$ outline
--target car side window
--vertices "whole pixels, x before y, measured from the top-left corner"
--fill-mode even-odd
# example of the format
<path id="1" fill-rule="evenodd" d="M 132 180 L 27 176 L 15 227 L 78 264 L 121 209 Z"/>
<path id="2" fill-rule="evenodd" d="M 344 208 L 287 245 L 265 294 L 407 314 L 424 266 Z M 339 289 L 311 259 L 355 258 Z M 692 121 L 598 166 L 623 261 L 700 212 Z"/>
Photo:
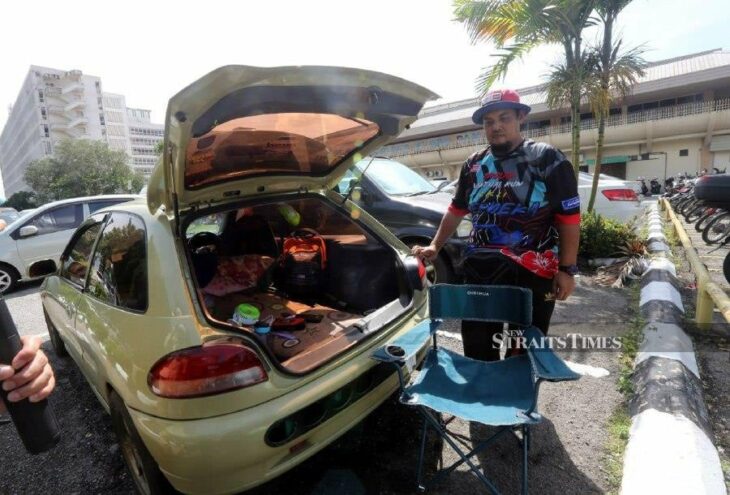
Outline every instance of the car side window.
<path id="1" fill-rule="evenodd" d="M 79 286 L 83 287 L 85 283 L 93 247 L 103 224 L 103 215 L 94 223 L 90 224 L 74 235 L 66 251 L 67 255 L 64 260 L 60 272 L 60 276 Z"/>
<path id="2" fill-rule="evenodd" d="M 132 310 L 143 311 L 147 309 L 148 295 L 146 245 L 146 231 L 143 221 L 134 215 L 118 212 L 113 212 L 101 235 L 93 258 L 88 291 L 94 297 L 109 304 Z"/>
<path id="3" fill-rule="evenodd" d="M 33 218 L 27 225 L 32 225 L 38 227 L 38 235 L 42 235 L 65 230 L 77 228 L 83 221 L 83 204 L 69 204 L 45 212 Z"/>

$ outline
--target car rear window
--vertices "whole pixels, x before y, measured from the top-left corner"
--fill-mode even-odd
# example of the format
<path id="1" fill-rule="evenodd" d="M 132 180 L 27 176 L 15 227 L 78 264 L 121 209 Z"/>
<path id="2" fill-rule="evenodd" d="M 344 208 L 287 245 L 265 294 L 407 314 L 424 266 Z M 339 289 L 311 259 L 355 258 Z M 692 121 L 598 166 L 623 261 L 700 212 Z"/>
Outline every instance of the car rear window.
<path id="1" fill-rule="evenodd" d="M 215 126 L 211 131 L 190 141 L 186 154 L 185 187 L 192 189 L 231 179 L 248 176 L 276 174 L 285 174 L 323 176 L 349 155 L 378 135 L 380 130 L 377 124 L 362 119 L 348 118 L 332 114 L 310 113 L 275 113 L 237 118 Z"/>

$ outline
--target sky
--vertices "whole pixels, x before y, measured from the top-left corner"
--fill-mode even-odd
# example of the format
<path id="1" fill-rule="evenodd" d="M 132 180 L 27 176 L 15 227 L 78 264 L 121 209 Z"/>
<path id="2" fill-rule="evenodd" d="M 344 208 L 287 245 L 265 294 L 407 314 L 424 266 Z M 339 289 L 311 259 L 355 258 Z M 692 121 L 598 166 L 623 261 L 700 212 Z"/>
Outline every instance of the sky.
<path id="1" fill-rule="evenodd" d="M 356 67 L 394 74 L 427 87 L 441 96 L 440 102 L 476 97 L 474 82 L 481 69 L 493 63 L 494 46 L 488 44 L 472 45 L 462 25 L 453 21 L 451 0 L 286 0 L 212 0 L 202 1 L 130 0 L 119 2 L 80 0 L 62 3 L 56 0 L 12 1 L 0 1 L 0 129 L 6 124 L 7 106 L 15 101 L 30 64 L 67 70 L 76 69 L 101 78 L 103 91 L 125 95 L 128 106 L 152 110 L 152 121 L 162 123 L 168 99 L 182 88 L 217 67 L 230 64 L 265 66 L 292 65 L 330 65 Z M 620 14 L 619 28 L 627 46 L 645 45 L 647 61 L 658 60 L 715 48 L 729 49 L 730 0 L 635 0 Z M 498 86 L 518 88 L 540 83 L 552 64 L 559 60 L 560 47 L 539 47 L 513 68 Z M 595 39 L 596 31 L 585 34 L 588 41 Z"/>

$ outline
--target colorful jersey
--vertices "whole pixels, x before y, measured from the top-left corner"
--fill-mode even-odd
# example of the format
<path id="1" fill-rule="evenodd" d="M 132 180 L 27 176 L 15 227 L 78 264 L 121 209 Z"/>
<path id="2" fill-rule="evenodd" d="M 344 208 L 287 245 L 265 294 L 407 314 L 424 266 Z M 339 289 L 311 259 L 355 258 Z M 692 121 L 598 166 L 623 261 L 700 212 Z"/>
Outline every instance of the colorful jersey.
<path id="1" fill-rule="evenodd" d="M 573 167 L 562 152 L 547 144 L 526 140 L 506 156 L 495 156 L 487 149 L 472 155 L 463 166 L 455 195 L 449 210 L 460 215 L 470 213 L 473 225 L 467 255 L 489 252 L 499 252 L 536 274 L 551 279 L 558 270 L 558 233 L 555 224 L 578 224 L 580 220 L 580 201 Z"/>

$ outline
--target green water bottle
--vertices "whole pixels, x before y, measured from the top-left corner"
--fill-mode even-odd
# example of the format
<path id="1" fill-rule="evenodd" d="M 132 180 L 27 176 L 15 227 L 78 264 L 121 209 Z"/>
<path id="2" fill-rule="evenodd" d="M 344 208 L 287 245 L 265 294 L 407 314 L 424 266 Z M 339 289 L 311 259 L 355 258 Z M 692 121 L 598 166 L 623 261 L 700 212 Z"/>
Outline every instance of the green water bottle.
<path id="1" fill-rule="evenodd" d="M 298 226 L 301 220 L 301 218 L 299 214 L 294 208 L 287 204 L 280 204 L 278 210 L 280 213 L 289 224 L 294 227 Z"/>

